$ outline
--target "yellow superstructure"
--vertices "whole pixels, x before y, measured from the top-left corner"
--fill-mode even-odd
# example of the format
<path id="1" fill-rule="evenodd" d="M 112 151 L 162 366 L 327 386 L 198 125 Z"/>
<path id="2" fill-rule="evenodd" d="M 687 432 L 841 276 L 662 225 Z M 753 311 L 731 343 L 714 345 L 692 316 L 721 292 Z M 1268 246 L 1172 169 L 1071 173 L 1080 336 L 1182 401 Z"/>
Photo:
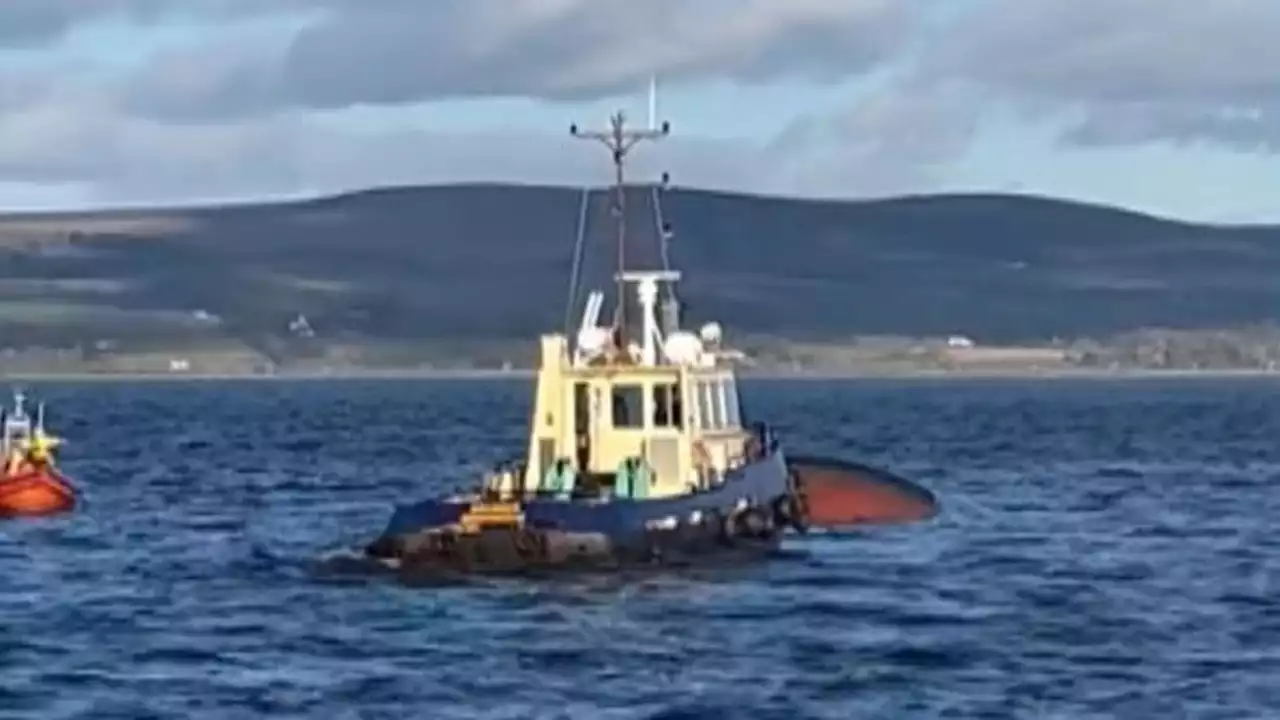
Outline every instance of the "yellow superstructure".
<path id="1" fill-rule="evenodd" d="M 735 371 L 718 350 L 718 328 L 704 328 L 704 338 L 669 326 L 665 334 L 658 330 L 652 302 L 658 281 L 678 279 L 678 273 L 630 273 L 626 279 L 638 285 L 645 322 L 643 342 L 623 349 L 610 342 L 616 335 L 585 318 L 577 348 L 572 351 L 564 334 L 543 335 L 524 474 L 491 478 L 490 487 L 504 495 L 517 490 L 554 492 L 555 476 L 569 473 L 573 490 L 581 494 L 618 490 L 617 477 L 629 460 L 638 467 L 639 480 L 629 495 L 653 499 L 683 494 L 717 481 L 724 471 L 743 461 L 752 435 L 742 427 Z"/>

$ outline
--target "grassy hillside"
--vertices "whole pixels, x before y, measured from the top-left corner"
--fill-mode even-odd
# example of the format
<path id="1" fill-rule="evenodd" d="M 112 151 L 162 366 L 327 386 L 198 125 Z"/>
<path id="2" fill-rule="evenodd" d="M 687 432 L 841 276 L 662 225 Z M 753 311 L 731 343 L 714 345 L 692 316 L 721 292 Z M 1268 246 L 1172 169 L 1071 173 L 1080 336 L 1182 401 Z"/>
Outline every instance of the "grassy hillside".
<path id="1" fill-rule="evenodd" d="M 581 192 L 566 188 L 472 185 L 376 190 L 308 201 L 231 207 L 103 213 L 0 216 L 0 329 L 6 346 L 168 345 L 231 338 L 268 350 L 275 344 L 300 342 L 287 324 L 301 312 L 325 341 L 420 340 L 459 342 L 528 337 L 562 323 Z M 672 190 L 663 206 L 677 234 L 670 251 L 687 276 L 683 293 L 693 317 L 719 319 L 730 332 L 822 341 L 860 334 L 932 335 L 962 333 L 985 342 L 1038 341 L 1056 337 L 1105 336 L 1145 326 L 1194 327 L 1237 325 L 1280 317 L 1280 227 L 1201 227 L 1111 209 L 1018 196 L 937 196 L 866 202 L 816 202 Z M 588 210 L 594 230 L 588 249 L 587 274 L 603 281 L 614 261 L 605 197 L 597 193 Z M 656 245 L 651 221 L 631 241 L 636 262 L 653 263 Z M 629 205 L 638 218 L 651 219 L 648 190 L 636 190 Z"/>

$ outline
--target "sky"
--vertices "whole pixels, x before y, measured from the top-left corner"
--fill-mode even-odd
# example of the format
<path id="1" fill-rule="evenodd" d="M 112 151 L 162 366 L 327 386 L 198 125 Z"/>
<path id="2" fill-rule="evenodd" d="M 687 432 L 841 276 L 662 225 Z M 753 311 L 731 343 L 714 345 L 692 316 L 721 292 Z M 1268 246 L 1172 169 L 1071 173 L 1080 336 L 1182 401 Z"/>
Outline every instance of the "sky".
<path id="1" fill-rule="evenodd" d="M 657 76 L 659 117 L 672 123 L 672 136 L 637 150 L 633 170 L 638 177 L 668 171 L 676 185 L 761 194 L 829 198 L 868 198 L 939 192 L 1022 192 L 1125 207 L 1166 217 L 1221 223 L 1280 221 L 1280 4 L 1270 0 L 1 0 L 0 5 L 0 210 L 54 209 L 299 197 L 387 185 L 483 181 L 581 185 L 607 182 L 608 153 L 569 137 L 568 126 L 603 127 L 611 111 L 622 108 L 637 126 L 647 123 L 649 78 Z"/>

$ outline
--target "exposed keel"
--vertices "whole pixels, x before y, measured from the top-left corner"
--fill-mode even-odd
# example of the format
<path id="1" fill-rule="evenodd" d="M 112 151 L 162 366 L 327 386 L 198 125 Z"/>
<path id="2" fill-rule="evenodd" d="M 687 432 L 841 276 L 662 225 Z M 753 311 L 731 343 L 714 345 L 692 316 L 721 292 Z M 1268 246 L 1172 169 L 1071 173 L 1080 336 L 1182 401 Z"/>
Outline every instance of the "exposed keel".
<path id="1" fill-rule="evenodd" d="M 883 469 L 840 459 L 804 456 L 788 458 L 788 466 L 798 479 L 807 501 L 809 522 L 812 526 L 834 528 L 868 524 L 897 524 L 923 521 L 933 518 L 939 511 L 939 504 L 934 494 L 926 488 Z"/>

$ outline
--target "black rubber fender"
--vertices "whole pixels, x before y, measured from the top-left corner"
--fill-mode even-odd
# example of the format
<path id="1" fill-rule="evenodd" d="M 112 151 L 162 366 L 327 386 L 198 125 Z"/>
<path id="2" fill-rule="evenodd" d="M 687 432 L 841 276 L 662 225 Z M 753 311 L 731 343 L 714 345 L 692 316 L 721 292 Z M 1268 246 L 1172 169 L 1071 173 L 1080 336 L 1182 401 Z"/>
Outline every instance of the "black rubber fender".
<path id="1" fill-rule="evenodd" d="M 397 536 L 382 536 L 367 545 L 365 549 L 365 554 L 369 557 L 377 559 L 399 559 L 404 553 L 404 543 L 401 537 Z"/>
<path id="2" fill-rule="evenodd" d="M 792 523 L 792 512 L 790 499 L 791 495 L 779 495 L 772 500 L 770 504 L 774 525 L 780 527 L 790 527 Z"/>
<path id="3" fill-rule="evenodd" d="M 743 510 L 738 516 L 737 521 L 738 534 L 752 538 L 764 537 L 771 529 L 770 514 L 762 508 L 753 506 Z"/>
<path id="4" fill-rule="evenodd" d="M 803 535 L 807 533 L 809 529 L 809 512 L 807 498 L 803 492 L 799 492 L 790 496 L 788 500 L 790 513 L 792 517 L 791 526 L 798 533 Z"/>
<path id="5" fill-rule="evenodd" d="M 731 536 L 731 529 L 723 513 L 717 509 L 712 509 L 703 512 L 701 521 L 701 525 L 714 533 L 715 539 L 722 541 L 728 541 Z"/>

